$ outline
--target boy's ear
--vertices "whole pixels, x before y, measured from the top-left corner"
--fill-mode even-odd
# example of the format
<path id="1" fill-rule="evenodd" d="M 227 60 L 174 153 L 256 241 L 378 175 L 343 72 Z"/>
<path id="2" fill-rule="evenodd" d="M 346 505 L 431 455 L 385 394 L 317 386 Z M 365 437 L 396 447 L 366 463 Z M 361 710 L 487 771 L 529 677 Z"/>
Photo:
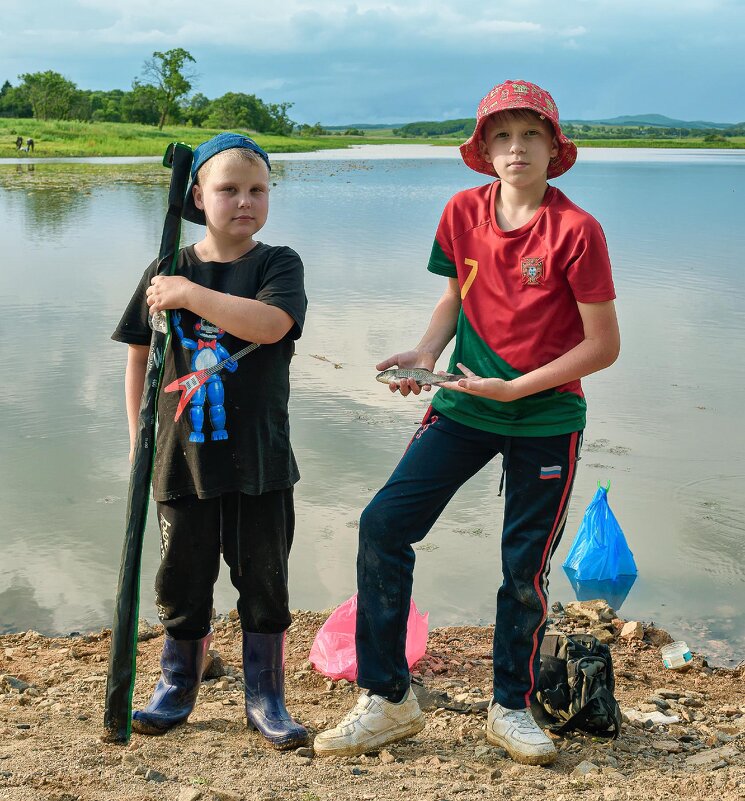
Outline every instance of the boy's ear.
<path id="1" fill-rule="evenodd" d="M 487 146 L 483 138 L 480 138 L 478 142 L 478 150 L 480 155 L 485 161 L 490 162 L 491 160 L 489 155 Z"/>
<path id="2" fill-rule="evenodd" d="M 192 188 L 192 194 L 194 202 L 196 208 L 203 211 L 204 209 L 204 204 L 202 199 L 202 195 L 201 186 L 198 184 L 194 184 Z"/>
<path id="3" fill-rule="evenodd" d="M 550 152 L 550 157 L 553 158 L 557 156 L 559 152 L 559 147 L 558 142 L 556 136 L 553 136 L 552 140 L 552 144 Z"/>

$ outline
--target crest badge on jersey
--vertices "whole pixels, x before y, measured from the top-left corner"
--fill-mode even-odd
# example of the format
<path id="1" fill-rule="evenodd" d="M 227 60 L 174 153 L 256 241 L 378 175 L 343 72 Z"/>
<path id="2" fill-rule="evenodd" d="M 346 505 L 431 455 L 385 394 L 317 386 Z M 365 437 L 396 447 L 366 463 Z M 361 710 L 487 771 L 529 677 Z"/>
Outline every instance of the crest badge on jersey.
<path id="1" fill-rule="evenodd" d="M 544 269 L 544 262 L 543 258 L 523 258 L 521 261 L 521 269 L 522 283 L 525 285 L 539 285 L 543 283 Z"/>

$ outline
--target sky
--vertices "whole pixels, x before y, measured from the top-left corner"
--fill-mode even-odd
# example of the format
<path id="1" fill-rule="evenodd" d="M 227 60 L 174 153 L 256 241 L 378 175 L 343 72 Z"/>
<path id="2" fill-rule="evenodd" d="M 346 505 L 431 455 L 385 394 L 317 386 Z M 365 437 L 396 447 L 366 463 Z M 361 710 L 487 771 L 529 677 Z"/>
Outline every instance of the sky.
<path id="1" fill-rule="evenodd" d="M 479 100 L 494 85 L 508 78 L 534 81 L 551 92 L 564 119 L 601 119 L 624 115 L 659 113 L 676 119 L 734 123 L 745 121 L 745 2 L 739 0 L 531 0 L 466 3 L 461 0 L 360 0 L 280 0 L 273 2 L 182 0 L 0 0 L 0 81 L 18 85 L 20 74 L 52 69 L 84 89 L 129 89 L 154 51 L 183 47 L 196 59 L 194 89 L 213 99 L 229 91 L 255 94 L 266 102 L 292 102 L 289 117 L 299 123 L 334 125 L 440 120 L 474 116 Z"/>

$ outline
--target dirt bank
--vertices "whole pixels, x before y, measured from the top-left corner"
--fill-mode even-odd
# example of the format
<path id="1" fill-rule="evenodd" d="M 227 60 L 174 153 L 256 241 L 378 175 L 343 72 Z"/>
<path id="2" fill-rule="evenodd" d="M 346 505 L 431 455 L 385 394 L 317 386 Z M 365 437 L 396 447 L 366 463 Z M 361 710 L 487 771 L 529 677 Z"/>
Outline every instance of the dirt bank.
<path id="1" fill-rule="evenodd" d="M 448 627 L 430 632 L 427 654 L 414 670 L 427 715 L 427 727 L 417 737 L 369 756 L 318 760 L 308 748 L 290 753 L 275 753 L 245 728 L 242 701 L 239 624 L 234 612 L 215 623 L 214 647 L 226 667 L 205 683 L 190 722 L 158 739 L 135 735 L 127 747 L 101 743 L 109 632 L 64 638 L 46 638 L 32 631 L 0 637 L 0 798 L 15 801 L 107 801 L 117 799 L 183 801 L 330 801 L 388 799 L 399 801 L 466 801 L 489 798 L 608 801 L 660 798 L 745 800 L 745 669 L 713 669 L 697 656 L 687 673 L 671 672 L 662 666 L 658 647 L 671 638 L 649 625 L 621 638 L 622 620 L 603 620 L 602 606 L 588 602 L 557 617 L 556 624 L 564 630 L 593 628 L 611 642 L 617 681 L 616 695 L 627 716 L 622 735 L 612 743 L 578 735 L 558 740 L 559 760 L 547 769 L 517 765 L 485 742 L 484 727 L 491 680 L 491 629 L 487 627 Z M 330 682 L 308 664 L 309 647 L 326 614 L 297 611 L 287 641 L 287 705 L 314 733 L 338 721 L 356 699 L 357 686 L 344 682 Z M 162 633 L 155 627 L 140 644 L 135 705 L 145 703 L 157 677 Z M 629 720 L 656 711 L 680 720 L 667 725 Z"/>

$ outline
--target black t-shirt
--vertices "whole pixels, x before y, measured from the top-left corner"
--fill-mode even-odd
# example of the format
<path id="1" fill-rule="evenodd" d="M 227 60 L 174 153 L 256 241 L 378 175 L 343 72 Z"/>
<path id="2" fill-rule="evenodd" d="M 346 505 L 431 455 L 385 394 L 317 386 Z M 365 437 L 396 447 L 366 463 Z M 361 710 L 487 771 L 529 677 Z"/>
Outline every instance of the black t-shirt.
<path id="1" fill-rule="evenodd" d="M 152 492 L 157 502 L 192 494 L 204 499 L 235 490 L 255 495 L 292 486 L 300 477 L 290 443 L 288 411 L 290 361 L 294 352 L 294 340 L 301 336 L 307 304 L 304 288 L 302 259 L 290 248 L 258 244 L 249 252 L 231 263 L 201 262 L 191 245 L 180 251 L 176 273 L 215 291 L 258 300 L 286 311 L 295 324 L 280 342 L 262 345 L 238 361 L 235 373 L 221 368 L 203 388 L 203 398 L 188 404 L 178 422 L 173 422 L 181 392 L 160 392 L 158 403 L 158 427 Z M 172 339 L 165 360 L 162 388 L 189 373 L 210 366 L 245 347 L 247 342 L 218 329 L 186 309 L 171 314 Z M 146 271 L 111 339 L 129 344 L 149 345 L 151 339 L 145 293 L 156 270 L 155 261 Z"/>

